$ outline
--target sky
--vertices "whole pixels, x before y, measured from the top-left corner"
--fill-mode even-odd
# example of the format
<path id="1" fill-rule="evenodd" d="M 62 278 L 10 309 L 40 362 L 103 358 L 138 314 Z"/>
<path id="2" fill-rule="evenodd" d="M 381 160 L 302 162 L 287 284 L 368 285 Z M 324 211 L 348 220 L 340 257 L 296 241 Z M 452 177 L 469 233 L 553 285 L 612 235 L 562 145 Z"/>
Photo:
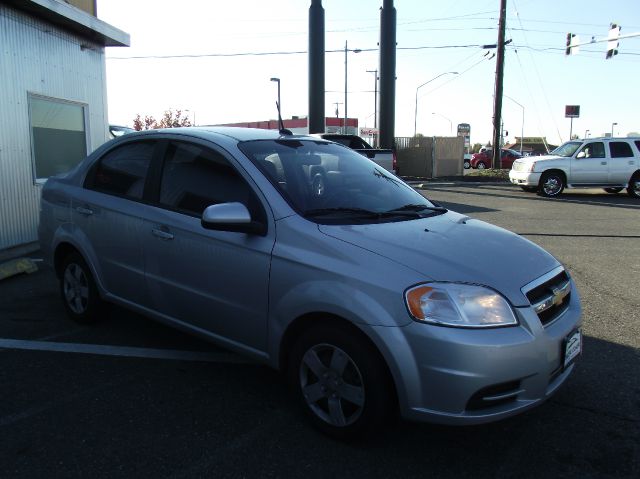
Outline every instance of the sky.
<path id="1" fill-rule="evenodd" d="M 283 118 L 308 115 L 308 15 L 310 0 L 109 0 L 98 0 L 98 18 L 130 34 L 132 46 L 106 48 L 109 122 L 130 127 L 136 114 L 160 117 L 166 109 L 184 109 L 200 125 L 276 119 L 277 84 L 269 79 L 279 77 Z M 583 45 L 577 55 L 565 56 L 566 33 L 578 34 L 581 42 L 607 38 L 610 23 L 620 24 L 622 36 L 640 32 L 640 3 L 636 0 L 507 0 L 506 39 L 512 42 L 506 48 L 502 115 L 507 142 L 518 136 L 545 136 L 551 145 L 568 141 L 570 133 L 591 136 L 640 134 L 640 95 L 640 36 L 620 40 L 618 56 L 605 60 L 606 42 Z M 458 123 L 470 123 L 471 144 L 491 142 L 496 63 L 495 50 L 481 47 L 497 43 L 500 0 L 396 0 L 397 34 L 395 136 L 413 136 L 414 130 L 427 136 L 455 136 Z M 380 68 L 378 50 L 381 0 L 325 0 L 325 115 L 344 117 L 345 47 L 347 43 L 347 115 L 358 118 L 360 127 L 374 127 L 375 104 L 375 70 Z M 580 117 L 571 121 L 565 117 L 565 105 L 580 105 Z"/>

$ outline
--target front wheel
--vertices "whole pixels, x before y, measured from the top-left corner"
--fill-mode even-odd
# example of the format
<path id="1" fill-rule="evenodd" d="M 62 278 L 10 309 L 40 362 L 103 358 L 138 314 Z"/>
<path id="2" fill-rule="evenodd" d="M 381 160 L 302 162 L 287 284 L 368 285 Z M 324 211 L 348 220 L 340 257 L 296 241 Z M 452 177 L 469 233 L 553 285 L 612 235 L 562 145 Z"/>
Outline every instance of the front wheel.
<path id="1" fill-rule="evenodd" d="M 636 173 L 630 180 L 627 187 L 627 192 L 629 196 L 636 198 L 640 198 L 640 174 Z"/>
<path id="2" fill-rule="evenodd" d="M 469 160 L 465 160 L 463 164 L 464 169 L 469 169 L 471 166 Z"/>
<path id="3" fill-rule="evenodd" d="M 548 172 L 543 174 L 540 181 L 540 185 L 538 190 L 538 194 L 545 197 L 556 197 L 560 195 L 564 189 L 565 185 L 565 181 L 563 176 L 561 173 L 553 172 Z"/>
<path id="4" fill-rule="evenodd" d="M 357 436 L 378 429 L 388 422 L 395 410 L 394 390 L 388 370 L 378 351 L 365 340 L 345 327 L 333 324 L 316 326 L 304 332 L 293 347 L 288 368 L 288 379 L 293 390 L 307 415 L 318 429 L 331 436 L 344 439 Z"/>
<path id="5" fill-rule="evenodd" d="M 91 323 L 103 318 L 107 311 L 107 305 L 101 300 L 90 269 L 80 254 L 76 253 L 71 253 L 63 262 L 60 272 L 60 292 L 68 316 L 73 320 L 80 323 Z"/>
<path id="6" fill-rule="evenodd" d="M 611 194 L 616 194 L 620 192 L 624 188 L 620 187 L 612 187 L 608 188 L 604 188 L 604 191 Z"/>
<path id="7" fill-rule="evenodd" d="M 481 161 L 477 165 L 477 169 L 484 170 L 486 167 L 485 163 Z"/>

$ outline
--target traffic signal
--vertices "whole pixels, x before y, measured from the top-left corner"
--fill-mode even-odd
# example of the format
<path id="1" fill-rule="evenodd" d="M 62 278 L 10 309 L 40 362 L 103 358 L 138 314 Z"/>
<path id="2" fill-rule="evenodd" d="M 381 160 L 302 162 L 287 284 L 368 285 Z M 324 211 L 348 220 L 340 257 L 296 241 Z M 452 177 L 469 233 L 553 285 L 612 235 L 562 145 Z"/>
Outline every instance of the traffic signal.
<path id="1" fill-rule="evenodd" d="M 579 36 L 571 33 L 567 33 L 566 48 L 566 52 L 565 50 L 566 55 L 571 55 L 579 53 Z"/>
<path id="2" fill-rule="evenodd" d="M 607 48 L 606 59 L 609 59 L 618 54 L 619 39 L 621 27 L 617 24 L 611 23 L 609 32 L 608 37 Z"/>

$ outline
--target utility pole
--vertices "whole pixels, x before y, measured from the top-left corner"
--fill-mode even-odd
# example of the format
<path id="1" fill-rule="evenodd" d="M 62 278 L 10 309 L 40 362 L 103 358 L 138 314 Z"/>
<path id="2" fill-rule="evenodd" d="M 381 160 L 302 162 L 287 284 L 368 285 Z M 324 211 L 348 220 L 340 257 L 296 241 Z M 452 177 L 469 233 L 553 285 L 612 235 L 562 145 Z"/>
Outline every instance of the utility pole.
<path id="1" fill-rule="evenodd" d="M 374 129 L 378 130 L 377 129 L 377 95 L 378 73 L 378 69 L 374 70 L 367 70 L 368 73 L 374 73 Z M 379 135 L 377 131 L 374 137 L 374 147 L 377 147 Z"/>
<path id="2" fill-rule="evenodd" d="M 348 45 L 346 40 L 345 43 L 345 47 L 344 51 L 345 55 L 345 73 L 344 77 L 345 82 L 344 103 L 344 121 L 343 134 L 347 134 L 347 102 L 348 90 L 347 86 L 348 70 Z"/>
<path id="3" fill-rule="evenodd" d="M 493 129 L 493 166 L 498 165 L 498 169 L 502 166 L 501 161 L 501 115 L 503 88 L 504 64 L 505 42 L 505 28 L 506 6 L 506 0 L 501 0 L 499 23 L 499 33 L 497 46 L 497 50 L 494 104 Z"/>

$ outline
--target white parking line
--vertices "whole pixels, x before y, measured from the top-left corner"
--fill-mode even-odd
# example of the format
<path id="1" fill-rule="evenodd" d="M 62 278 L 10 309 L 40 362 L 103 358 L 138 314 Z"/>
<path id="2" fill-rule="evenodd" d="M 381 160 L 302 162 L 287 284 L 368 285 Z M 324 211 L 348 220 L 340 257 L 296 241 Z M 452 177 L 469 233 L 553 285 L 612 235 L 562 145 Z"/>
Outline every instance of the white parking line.
<path id="1" fill-rule="evenodd" d="M 209 352 L 144 348 L 120 346 L 54 342 L 25 340 L 0 338 L 0 349 L 42 351 L 110 356 L 138 358 L 205 362 L 239 364 L 258 364 L 253 361 L 232 353 L 221 352 L 217 353 Z"/>

